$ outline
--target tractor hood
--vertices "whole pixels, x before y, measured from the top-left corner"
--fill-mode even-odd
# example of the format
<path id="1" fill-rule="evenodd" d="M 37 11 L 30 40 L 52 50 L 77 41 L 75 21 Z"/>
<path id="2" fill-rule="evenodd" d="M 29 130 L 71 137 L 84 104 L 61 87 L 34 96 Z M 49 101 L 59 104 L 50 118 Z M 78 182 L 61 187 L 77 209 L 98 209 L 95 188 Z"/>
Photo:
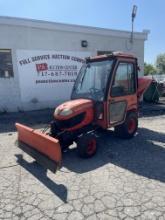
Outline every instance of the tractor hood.
<path id="1" fill-rule="evenodd" d="M 93 110 L 93 101 L 88 99 L 75 99 L 77 100 L 73 100 L 65 102 L 57 107 L 55 110 L 54 115 L 55 119 L 64 120 L 71 118 L 83 112 L 86 112 L 88 108 Z"/>
<path id="2" fill-rule="evenodd" d="M 148 88 L 150 85 L 152 81 L 152 79 L 145 76 L 141 77 L 139 77 L 138 80 L 138 91 L 137 94 L 139 100 L 141 97 Z"/>

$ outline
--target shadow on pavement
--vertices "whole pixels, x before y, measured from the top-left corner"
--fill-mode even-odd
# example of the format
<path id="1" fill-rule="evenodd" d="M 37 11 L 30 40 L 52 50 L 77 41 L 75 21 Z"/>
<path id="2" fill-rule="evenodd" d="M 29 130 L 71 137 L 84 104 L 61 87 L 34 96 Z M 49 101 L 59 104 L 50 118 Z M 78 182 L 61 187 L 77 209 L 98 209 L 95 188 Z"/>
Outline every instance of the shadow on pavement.
<path id="1" fill-rule="evenodd" d="M 141 117 L 149 117 L 153 116 L 152 117 L 156 116 L 165 115 L 165 103 L 149 103 L 143 102 L 143 103 L 139 105 L 140 118 Z"/>
<path id="2" fill-rule="evenodd" d="M 69 151 L 63 153 L 63 166 L 71 171 L 78 173 L 83 173 L 91 171 L 103 166 L 108 163 L 110 163 L 130 171 L 136 174 L 147 178 L 165 182 L 165 134 L 157 132 L 144 128 L 139 128 L 137 135 L 133 139 L 127 140 L 123 140 L 116 137 L 115 136 L 113 131 L 106 131 L 98 134 L 98 145 L 99 145 L 97 154 L 93 157 L 89 159 L 82 159 L 77 156 L 76 148 L 67 150 Z M 42 167 L 35 163 L 29 163 L 24 160 L 18 159 L 18 163 L 37 178 L 39 180 L 61 199 L 66 202 L 67 192 L 67 188 L 63 185 L 58 185 L 46 176 L 46 171 Z"/>
<path id="3" fill-rule="evenodd" d="M 71 150 L 67 152 L 63 155 L 63 166 L 70 170 L 78 173 L 82 173 L 90 171 L 102 166 L 108 163 L 111 163 L 115 165 L 130 171 L 138 175 L 143 176 L 150 179 L 154 179 L 165 183 L 165 134 L 156 132 L 148 129 L 143 128 L 139 128 L 137 136 L 132 139 L 128 140 L 124 140 L 116 138 L 113 131 L 109 131 L 102 133 L 98 139 L 99 144 L 99 148 L 97 154 L 93 158 L 89 159 L 83 159 L 79 158 L 76 154 L 76 149 Z"/>
<path id="4" fill-rule="evenodd" d="M 15 155 L 17 159 L 17 163 L 20 165 L 29 172 L 42 183 L 50 190 L 56 195 L 64 202 L 66 203 L 67 201 L 67 188 L 62 184 L 57 184 L 49 178 L 47 176 L 47 170 L 42 167 L 37 163 L 35 161 L 31 163 L 30 163 L 23 159 L 22 155 L 20 153 L 19 155 Z"/>
<path id="5" fill-rule="evenodd" d="M 42 125 L 49 124 L 50 122 L 53 118 L 53 113 L 54 109 L 44 109 L 46 110 L 41 110 L 25 112 L 20 112 L 12 113 L 0 114 L 0 133 L 11 132 L 12 132 L 16 131 L 15 124 L 16 122 L 24 124 L 28 126 L 36 128 L 40 128 L 44 126 Z"/>

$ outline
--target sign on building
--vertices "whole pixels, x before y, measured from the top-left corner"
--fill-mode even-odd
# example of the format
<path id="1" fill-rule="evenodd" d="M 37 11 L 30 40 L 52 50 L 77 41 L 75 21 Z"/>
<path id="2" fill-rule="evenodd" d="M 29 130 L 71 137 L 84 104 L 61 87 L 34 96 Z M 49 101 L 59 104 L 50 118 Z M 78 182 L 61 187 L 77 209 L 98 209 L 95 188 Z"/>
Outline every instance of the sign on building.
<path id="1" fill-rule="evenodd" d="M 17 50 L 17 62 L 19 75 L 19 79 L 21 95 L 22 102 L 31 102 L 35 101 L 37 102 L 50 101 L 54 101 L 55 104 L 56 101 L 69 99 L 73 85 L 73 84 L 82 65 L 85 57 L 90 56 L 90 52 L 84 52 L 62 51 L 51 51 L 29 50 Z"/>

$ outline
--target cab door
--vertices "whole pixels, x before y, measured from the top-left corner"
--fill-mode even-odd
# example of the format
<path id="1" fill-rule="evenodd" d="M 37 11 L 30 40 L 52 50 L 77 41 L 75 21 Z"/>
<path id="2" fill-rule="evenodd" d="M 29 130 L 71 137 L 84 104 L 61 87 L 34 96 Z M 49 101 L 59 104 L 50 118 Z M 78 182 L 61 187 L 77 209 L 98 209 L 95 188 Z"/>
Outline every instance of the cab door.
<path id="1" fill-rule="evenodd" d="M 110 88 L 108 96 L 107 109 L 108 115 L 107 113 L 108 121 L 108 127 L 113 127 L 119 124 L 122 124 L 125 120 L 126 115 L 129 110 L 137 110 L 137 74 L 136 61 L 134 60 L 129 61 L 127 60 L 118 60 L 115 67 L 112 77 Z"/>

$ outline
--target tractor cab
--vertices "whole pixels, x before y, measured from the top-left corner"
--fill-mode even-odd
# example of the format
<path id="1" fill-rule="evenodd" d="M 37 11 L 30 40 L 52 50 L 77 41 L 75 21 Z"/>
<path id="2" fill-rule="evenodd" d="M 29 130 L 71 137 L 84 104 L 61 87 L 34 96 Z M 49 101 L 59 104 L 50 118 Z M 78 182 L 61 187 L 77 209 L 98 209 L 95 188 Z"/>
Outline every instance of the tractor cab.
<path id="1" fill-rule="evenodd" d="M 71 99 L 78 99 L 80 98 L 89 99 L 93 101 L 95 107 L 94 108 L 95 122 L 104 128 L 111 127 L 115 125 L 121 124 L 124 120 L 128 111 L 133 111 L 137 112 L 138 105 L 137 104 L 137 68 L 137 59 L 132 55 L 118 52 L 107 55 L 99 56 L 91 58 L 87 58 L 85 63 L 82 67 L 80 71 L 72 91 Z"/>

